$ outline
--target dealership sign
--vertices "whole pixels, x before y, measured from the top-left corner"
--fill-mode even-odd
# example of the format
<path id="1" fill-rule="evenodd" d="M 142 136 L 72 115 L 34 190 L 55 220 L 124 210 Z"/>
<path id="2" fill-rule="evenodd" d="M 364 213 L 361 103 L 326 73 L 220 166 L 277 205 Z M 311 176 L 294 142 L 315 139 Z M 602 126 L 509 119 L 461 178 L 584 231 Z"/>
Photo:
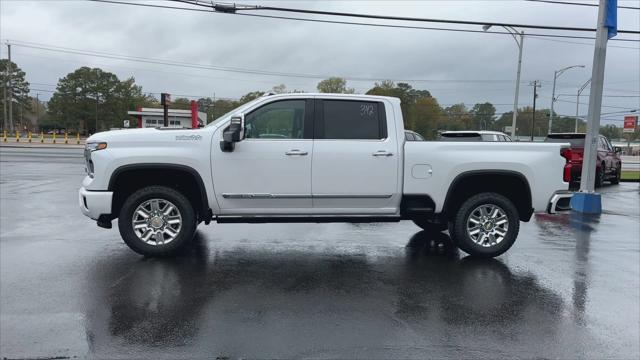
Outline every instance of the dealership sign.
<path id="1" fill-rule="evenodd" d="M 626 133 L 632 133 L 635 131 L 637 124 L 638 120 L 638 116 L 636 115 L 634 116 L 626 116 L 624 117 L 624 121 L 623 132 Z"/>

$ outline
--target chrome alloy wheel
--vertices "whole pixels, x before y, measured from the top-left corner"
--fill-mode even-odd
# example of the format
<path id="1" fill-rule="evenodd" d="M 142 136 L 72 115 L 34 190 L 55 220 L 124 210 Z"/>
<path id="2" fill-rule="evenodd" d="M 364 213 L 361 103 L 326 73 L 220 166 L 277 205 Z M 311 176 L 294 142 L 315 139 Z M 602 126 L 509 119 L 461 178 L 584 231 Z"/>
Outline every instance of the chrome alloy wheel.
<path id="1" fill-rule="evenodd" d="M 504 210 L 498 206 L 493 204 L 484 204 L 475 208 L 468 217 L 466 226 L 467 234 L 474 243 L 483 247 L 489 247 L 497 245 L 504 239 L 507 234 L 509 226 L 508 218 Z"/>
<path id="2" fill-rule="evenodd" d="M 172 203 L 164 199 L 150 199 L 139 205 L 134 212 L 132 220 L 132 224 L 134 232 L 139 239 L 150 245 L 164 245 L 174 240 L 180 232 L 182 225 L 182 217 L 177 207 Z"/>

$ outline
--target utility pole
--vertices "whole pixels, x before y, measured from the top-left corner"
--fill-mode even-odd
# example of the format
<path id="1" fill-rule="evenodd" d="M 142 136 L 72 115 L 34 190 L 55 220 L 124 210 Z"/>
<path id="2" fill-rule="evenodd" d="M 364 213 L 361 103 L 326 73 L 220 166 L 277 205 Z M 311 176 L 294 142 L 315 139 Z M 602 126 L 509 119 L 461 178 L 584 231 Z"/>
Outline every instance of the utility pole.
<path id="1" fill-rule="evenodd" d="M 539 80 L 536 80 L 529 85 L 532 85 L 534 89 L 533 102 L 533 113 L 531 127 L 531 140 L 533 143 L 534 139 L 535 117 L 536 113 L 536 109 L 537 89 L 539 87 L 541 87 Z"/>
<path id="2" fill-rule="evenodd" d="M 99 97 L 97 91 L 96 93 L 95 111 L 95 131 L 97 134 L 98 130 L 98 101 Z"/>
<path id="3" fill-rule="evenodd" d="M 11 131 L 15 130 L 14 129 L 13 119 L 12 106 L 13 97 L 12 86 L 12 72 L 11 63 L 12 65 L 11 58 L 11 44 L 7 43 L 8 55 L 7 73 L 8 77 L 9 102 L 8 108 L 9 116 L 9 126 Z"/>
<path id="4" fill-rule="evenodd" d="M 3 130 L 7 130 L 8 128 L 7 106 L 7 92 L 8 72 L 8 65 L 4 68 L 5 76 L 3 83 L 4 94 L 3 109 L 4 113 L 3 122 Z"/>
<path id="5" fill-rule="evenodd" d="M 40 127 L 39 108 L 39 93 L 36 93 L 36 122 Z"/>
<path id="6" fill-rule="evenodd" d="M 602 210 L 601 197 L 594 190 L 596 171 L 597 149 L 600 121 L 607 43 L 609 38 L 614 37 L 617 33 L 617 0 L 599 0 L 598 18 L 594 51 L 588 112 L 587 119 L 587 132 L 585 139 L 583 162 L 581 176 L 580 191 L 571 198 L 571 208 L 576 212 L 595 214 L 601 214 Z"/>

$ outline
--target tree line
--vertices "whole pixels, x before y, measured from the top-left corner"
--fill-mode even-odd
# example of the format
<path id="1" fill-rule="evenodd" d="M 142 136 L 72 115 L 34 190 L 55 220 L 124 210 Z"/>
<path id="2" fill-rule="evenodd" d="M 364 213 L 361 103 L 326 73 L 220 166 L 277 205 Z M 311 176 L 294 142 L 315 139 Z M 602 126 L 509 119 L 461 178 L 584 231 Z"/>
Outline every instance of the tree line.
<path id="1" fill-rule="evenodd" d="M 122 127 L 124 119 L 128 119 L 127 111 L 142 107 L 160 107 L 159 101 L 153 94 L 145 93 L 132 77 L 121 80 L 114 74 L 98 68 L 80 67 L 59 80 L 48 103 L 36 101 L 30 94 L 30 85 L 26 80 L 26 74 L 15 63 L 11 63 L 11 97 L 14 123 L 18 129 L 37 130 L 63 129 L 86 134 L 109 129 Z M 371 95 L 393 96 L 400 99 L 405 128 L 418 132 L 428 139 L 435 139 L 441 130 L 489 130 L 504 131 L 512 122 L 512 111 L 498 114 L 494 105 L 489 102 L 477 103 L 470 107 L 462 103 L 442 106 L 427 89 L 415 89 L 409 83 L 388 81 L 376 82 L 373 87 L 364 93 Z M 217 118 L 243 104 L 263 95 L 264 91 L 252 91 L 237 99 L 202 97 L 197 100 L 199 111 L 205 112 L 209 121 Z M 534 136 L 544 136 L 547 132 L 550 109 L 535 110 L 535 119 L 531 106 L 518 109 L 517 136 L 530 136 L 533 127 Z M 322 93 L 355 93 L 344 78 L 332 77 L 319 81 L 315 89 Z M 574 132 L 575 118 L 554 115 L 553 132 Z M 611 138 L 621 138 L 621 128 L 611 125 L 601 126 L 601 133 Z M 178 97 L 172 101 L 171 109 L 190 109 L 190 99 Z M 0 80 L 8 84 L 7 68 L 9 60 L 3 59 L 0 63 Z M 290 90 L 283 84 L 272 87 L 271 93 L 303 92 L 299 90 Z M 578 132 L 585 132 L 585 122 L 578 119 Z M 0 105 L 0 114 L 4 114 L 5 100 Z M 4 120 L 3 129 L 10 130 Z"/>

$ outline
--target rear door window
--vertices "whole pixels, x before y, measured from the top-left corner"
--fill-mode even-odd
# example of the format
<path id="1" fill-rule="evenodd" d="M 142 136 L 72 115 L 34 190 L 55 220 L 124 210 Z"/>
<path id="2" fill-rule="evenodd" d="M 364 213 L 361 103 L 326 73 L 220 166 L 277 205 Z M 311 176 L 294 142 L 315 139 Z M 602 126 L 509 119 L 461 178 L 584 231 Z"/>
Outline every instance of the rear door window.
<path id="1" fill-rule="evenodd" d="M 331 100 L 323 99 L 316 102 L 316 118 L 323 121 L 317 121 L 314 136 L 317 139 L 361 139 L 376 140 L 385 139 L 387 136 L 386 120 L 384 106 L 381 102 L 349 100 Z"/>

